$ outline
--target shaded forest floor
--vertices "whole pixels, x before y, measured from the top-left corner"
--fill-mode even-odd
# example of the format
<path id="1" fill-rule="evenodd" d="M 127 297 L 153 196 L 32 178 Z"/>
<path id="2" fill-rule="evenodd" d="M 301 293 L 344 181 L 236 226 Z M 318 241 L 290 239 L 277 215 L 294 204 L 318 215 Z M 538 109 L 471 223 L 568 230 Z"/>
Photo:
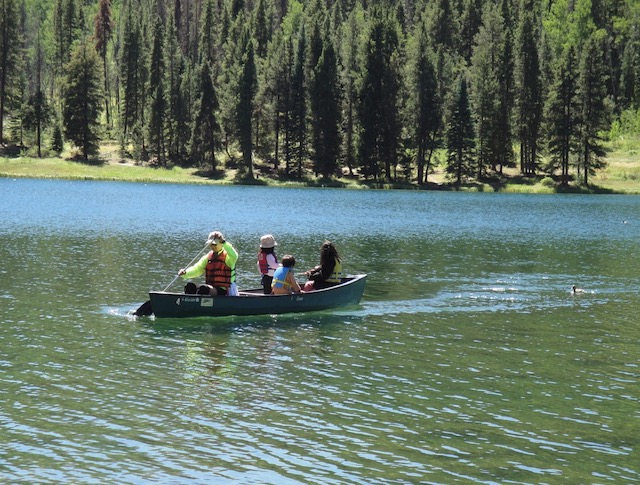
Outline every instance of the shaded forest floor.
<path id="1" fill-rule="evenodd" d="M 100 156 L 93 160 L 84 161 L 72 152 L 65 152 L 59 157 L 38 158 L 22 156 L 17 149 L 10 147 L 0 147 L 0 177 L 60 178 L 65 179 L 109 180 L 154 183 L 235 184 L 278 186 L 340 187 L 358 189 L 400 189 L 455 190 L 489 192 L 542 193 L 570 192 L 575 193 L 615 193 L 640 194 L 640 138 L 608 144 L 607 167 L 589 178 L 589 186 L 585 187 L 573 180 L 568 187 L 562 187 L 557 178 L 544 175 L 523 177 L 517 168 L 510 168 L 479 181 L 472 181 L 457 187 L 447 177 L 443 167 L 438 166 L 428 175 L 427 183 L 421 186 L 407 181 L 381 180 L 366 180 L 356 174 L 351 175 L 346 167 L 342 170 L 343 176 L 328 179 L 315 177 L 311 170 L 305 169 L 301 178 L 285 174 L 282 166 L 275 171 L 273 165 L 259 161 L 254 163 L 253 178 L 239 173 L 233 161 L 226 161 L 224 170 L 220 168 L 214 172 L 178 167 L 166 168 L 151 164 L 140 164 L 130 159 L 121 159 L 117 145 L 106 143 L 101 146 Z"/>

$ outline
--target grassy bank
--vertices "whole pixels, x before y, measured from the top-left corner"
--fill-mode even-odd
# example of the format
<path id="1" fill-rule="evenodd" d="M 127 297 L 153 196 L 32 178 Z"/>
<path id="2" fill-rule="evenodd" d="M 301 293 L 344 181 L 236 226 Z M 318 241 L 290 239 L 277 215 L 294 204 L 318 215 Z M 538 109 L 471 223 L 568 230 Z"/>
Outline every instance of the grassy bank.
<path id="1" fill-rule="evenodd" d="M 153 183 L 222 184 L 255 184 L 273 186 L 334 186 L 352 188 L 378 188 L 382 189 L 401 188 L 409 189 L 417 186 L 407 183 L 390 183 L 363 181 L 356 178 L 343 178 L 328 180 L 307 177 L 303 181 L 270 177 L 268 173 L 262 173 L 258 167 L 256 171 L 257 178 L 253 180 L 239 179 L 233 169 L 217 175 L 204 174 L 195 169 L 175 167 L 170 169 L 139 165 L 129 161 L 123 162 L 117 159 L 113 147 L 104 146 L 99 160 L 87 163 L 69 158 L 70 154 L 52 158 L 0 157 L 0 176 L 11 178 L 38 178 L 123 181 Z M 570 192 L 640 194 L 640 140 L 628 140 L 610 144 L 606 168 L 590 179 L 590 188 L 570 187 Z M 467 185 L 461 190 L 478 191 L 496 191 L 518 193 L 553 193 L 559 190 L 554 180 L 549 177 L 519 177 L 517 170 L 512 168 L 501 178 Z M 430 183 L 427 188 L 450 189 L 442 169 L 437 169 L 428 179 Z"/>

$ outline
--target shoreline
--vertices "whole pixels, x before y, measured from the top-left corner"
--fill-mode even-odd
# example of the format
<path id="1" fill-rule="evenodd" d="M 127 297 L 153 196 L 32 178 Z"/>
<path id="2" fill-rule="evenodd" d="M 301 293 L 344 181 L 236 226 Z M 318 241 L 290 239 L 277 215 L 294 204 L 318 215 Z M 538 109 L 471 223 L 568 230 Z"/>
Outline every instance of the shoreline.
<path id="1" fill-rule="evenodd" d="M 640 195 L 640 155 L 635 153 L 619 153 L 607 158 L 607 167 L 591 178 L 587 188 L 573 184 L 568 187 L 560 187 L 550 176 L 521 177 L 516 169 L 505 170 L 506 174 L 478 182 L 474 181 L 459 187 L 447 183 L 443 173 L 436 171 L 428 176 L 428 183 L 423 185 L 404 181 L 363 180 L 354 175 L 329 179 L 316 178 L 308 176 L 301 179 L 273 177 L 259 169 L 260 164 L 256 164 L 254 179 L 239 177 L 236 170 L 227 170 L 220 174 L 204 174 L 194 168 L 163 168 L 116 161 L 107 157 L 97 162 L 85 162 L 62 158 L 0 157 L 0 178 L 22 178 L 127 182 L 140 183 L 172 183 L 202 185 L 253 185 L 273 187 L 289 187 L 342 188 L 356 190 L 425 190 L 506 193 L 556 193 Z"/>

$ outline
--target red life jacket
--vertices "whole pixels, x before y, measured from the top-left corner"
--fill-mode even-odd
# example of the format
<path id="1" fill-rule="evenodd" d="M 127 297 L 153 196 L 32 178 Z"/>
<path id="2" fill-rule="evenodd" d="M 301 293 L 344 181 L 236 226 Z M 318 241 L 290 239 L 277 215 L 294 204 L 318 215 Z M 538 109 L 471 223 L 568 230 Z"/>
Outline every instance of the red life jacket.
<path id="1" fill-rule="evenodd" d="M 268 253 L 266 252 L 260 251 L 258 254 L 258 263 L 261 274 L 268 274 L 269 270 L 268 262 L 267 259 L 267 255 L 269 254 L 273 254 L 274 257 L 277 265 L 278 260 L 275 253 Z"/>
<path id="2" fill-rule="evenodd" d="M 209 260 L 205 268 L 205 276 L 206 284 L 216 287 L 228 289 L 231 284 L 232 270 L 225 263 L 227 256 L 227 252 L 224 250 L 216 254 L 211 250 L 208 255 Z"/>

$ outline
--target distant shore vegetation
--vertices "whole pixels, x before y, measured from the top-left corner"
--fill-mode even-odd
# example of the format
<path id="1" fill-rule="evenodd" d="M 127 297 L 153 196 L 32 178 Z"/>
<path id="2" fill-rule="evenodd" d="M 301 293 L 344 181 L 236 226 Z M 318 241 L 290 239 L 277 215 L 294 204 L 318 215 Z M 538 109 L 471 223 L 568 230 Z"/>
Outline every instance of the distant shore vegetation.
<path id="1" fill-rule="evenodd" d="M 495 175 L 480 181 L 470 180 L 459 186 L 450 181 L 443 166 L 433 166 L 430 175 L 430 183 L 419 185 L 410 178 L 399 178 L 394 181 L 368 180 L 355 174 L 350 176 L 345 166 L 344 173 L 329 178 L 317 177 L 307 168 L 302 178 L 289 176 L 283 171 L 274 172 L 270 166 L 260 161 L 255 163 L 254 178 L 248 178 L 235 168 L 220 170 L 215 173 L 201 171 L 197 168 L 167 167 L 138 163 L 132 160 L 122 160 L 117 154 L 117 145 L 102 144 L 99 156 L 87 161 L 74 155 L 75 149 L 67 149 L 60 157 L 53 154 L 38 158 L 25 156 L 0 157 L 0 177 L 11 178 L 38 178 L 135 182 L 222 185 L 257 185 L 277 187 L 314 187 L 364 189 L 447 190 L 483 192 L 547 193 L 640 194 L 640 139 L 607 144 L 606 166 L 594 176 L 590 185 L 586 186 L 573 182 L 566 186 L 560 185 L 558 178 L 543 174 L 524 177 L 514 168 L 505 171 L 501 176 Z"/>
<path id="2" fill-rule="evenodd" d="M 220 183 L 549 192 L 638 192 L 640 134 L 640 3 L 634 0 L 413 0 L 398 2 L 263 0 L 3 0 L 0 15 L 0 175 L 203 183 Z"/>

